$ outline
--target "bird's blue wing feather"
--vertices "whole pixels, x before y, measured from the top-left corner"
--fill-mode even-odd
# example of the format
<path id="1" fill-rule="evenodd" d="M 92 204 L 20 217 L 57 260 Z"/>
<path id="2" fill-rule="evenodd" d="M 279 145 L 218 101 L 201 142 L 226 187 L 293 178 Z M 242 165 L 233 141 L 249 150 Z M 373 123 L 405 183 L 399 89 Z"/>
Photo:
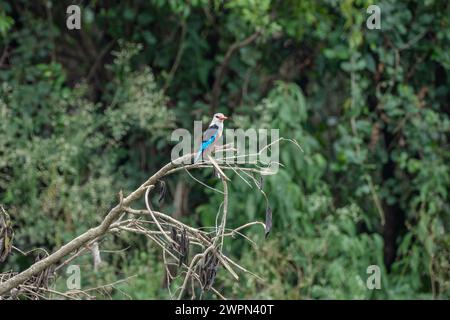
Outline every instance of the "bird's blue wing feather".
<path id="1" fill-rule="evenodd" d="M 212 139 L 210 138 L 213 138 L 212 142 L 213 141 L 216 136 L 218 132 L 219 128 L 217 125 L 213 124 L 204 132 L 202 140 L 203 143 L 208 141 Z"/>
<path id="2" fill-rule="evenodd" d="M 216 133 L 209 138 L 209 139 L 202 142 L 201 149 L 205 150 L 208 146 L 210 146 L 215 140 L 217 135 L 217 131 Z"/>
<path id="3" fill-rule="evenodd" d="M 217 125 L 212 125 L 204 132 L 202 140 L 202 143 L 197 155 L 194 161 L 194 163 L 198 161 L 203 152 L 204 151 L 214 142 L 217 136 L 219 128 Z"/>

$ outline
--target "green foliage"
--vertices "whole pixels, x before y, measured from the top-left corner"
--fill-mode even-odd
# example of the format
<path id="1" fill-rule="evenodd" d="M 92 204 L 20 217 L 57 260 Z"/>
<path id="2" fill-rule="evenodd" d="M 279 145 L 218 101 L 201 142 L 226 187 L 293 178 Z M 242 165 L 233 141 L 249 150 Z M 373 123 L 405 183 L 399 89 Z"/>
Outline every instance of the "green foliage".
<path id="1" fill-rule="evenodd" d="M 233 116 L 228 128 L 278 128 L 281 136 L 297 140 L 303 152 L 291 143 L 280 144 L 280 160 L 283 166 L 276 176 L 266 178 L 263 185 L 273 211 L 273 229 L 267 241 L 258 226 L 242 231 L 257 244 L 257 248 L 241 237 L 225 242 L 226 251 L 248 269 L 267 280 L 263 283 L 246 274 L 236 283 L 220 268 L 216 282 L 226 296 L 237 298 L 320 299 L 450 298 L 450 225 L 450 153 L 448 149 L 450 85 L 450 5 L 444 1 L 381 1 L 382 30 L 368 30 L 366 24 L 368 0 L 330 1 L 166 1 L 154 0 L 145 2 L 133 1 L 106 8 L 96 0 L 83 5 L 83 28 L 78 32 L 65 30 L 63 3 L 52 2 L 52 7 L 19 0 L 16 5 L 0 2 L 0 59 L 0 105 L 0 202 L 8 210 L 15 229 L 14 245 L 25 251 L 39 246 L 52 250 L 96 224 L 114 202 L 118 190 L 131 191 L 170 158 L 170 131 L 177 126 L 192 129 L 192 120 L 207 120 L 212 112 L 220 111 Z M 167 298 L 160 253 L 141 237 L 122 235 L 105 239 L 100 248 L 117 251 L 132 244 L 125 252 L 101 254 L 106 264 L 95 273 L 88 255 L 76 259 L 82 265 L 83 287 L 93 287 L 137 275 L 106 294 L 115 298 Z M 228 228 L 233 228 L 252 220 L 264 220 L 266 201 L 254 186 L 251 190 L 239 177 L 232 176 Z M 181 219 L 202 227 L 212 227 L 221 198 L 217 194 L 189 180 L 188 214 Z M 257 31 L 259 36 L 252 42 L 233 51 L 224 70 L 217 110 L 212 110 L 212 90 L 228 50 Z M 366 289 L 367 266 L 381 266 L 382 290 Z M 2 266 L 3 270 L 26 268 L 32 261 L 14 252 Z M 171 178 L 164 211 L 172 212 L 176 180 Z M 199 177 L 212 186 L 219 183 L 206 171 Z M 65 278 L 58 279 L 57 288 L 64 288 Z"/>

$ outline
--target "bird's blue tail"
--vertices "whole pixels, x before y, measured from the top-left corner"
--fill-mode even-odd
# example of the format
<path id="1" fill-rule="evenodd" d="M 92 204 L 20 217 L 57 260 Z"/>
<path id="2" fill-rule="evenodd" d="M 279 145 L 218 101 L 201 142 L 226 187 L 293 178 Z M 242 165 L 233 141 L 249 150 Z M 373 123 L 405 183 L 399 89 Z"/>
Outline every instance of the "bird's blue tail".
<path id="1" fill-rule="evenodd" d="M 198 162 L 198 161 L 201 157 L 203 151 L 201 147 L 197 154 L 194 161 L 194 164 Z"/>

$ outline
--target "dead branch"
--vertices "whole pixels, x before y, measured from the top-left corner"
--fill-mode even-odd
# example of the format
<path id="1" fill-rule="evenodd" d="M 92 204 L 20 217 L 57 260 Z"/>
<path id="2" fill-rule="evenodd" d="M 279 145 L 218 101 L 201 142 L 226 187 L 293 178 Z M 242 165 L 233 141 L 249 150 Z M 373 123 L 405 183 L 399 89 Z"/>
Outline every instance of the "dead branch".
<path id="1" fill-rule="evenodd" d="M 43 271 L 51 265 L 56 263 L 74 251 L 80 248 L 88 242 L 104 235 L 108 230 L 111 225 L 120 215 L 124 211 L 124 207 L 128 206 L 134 201 L 142 196 L 147 188 L 151 188 L 155 186 L 156 182 L 164 176 L 172 169 L 174 169 L 177 165 L 172 162 L 167 164 L 129 195 L 113 208 L 109 212 L 101 223 L 96 227 L 90 229 L 65 245 L 44 259 L 37 262 L 24 271 L 16 275 L 4 282 L 0 283 L 0 296 L 6 294 L 12 289 L 23 283 L 28 279 Z"/>
<path id="2" fill-rule="evenodd" d="M 120 191 L 118 204 L 109 211 L 99 225 L 88 230 L 52 253 L 37 261 L 27 269 L 19 273 L 0 274 L 0 298 L 5 297 L 14 298 L 19 291 L 34 299 L 43 299 L 52 294 L 65 298 L 93 298 L 86 290 L 71 291 L 62 293 L 48 287 L 49 281 L 54 275 L 56 271 L 88 251 L 93 253 L 96 265 L 100 265 L 100 258 L 99 241 L 108 234 L 119 234 L 123 232 L 130 232 L 143 235 L 161 248 L 166 271 L 169 265 L 178 267 L 178 276 L 184 276 L 182 285 L 172 292 L 170 288 L 171 281 L 177 276 L 167 272 L 168 287 L 170 296 L 174 299 L 176 292 L 179 300 L 185 296 L 187 288 L 191 289 L 191 297 L 195 297 L 195 283 L 199 284 L 201 292 L 210 290 L 220 298 L 225 299 L 213 286 L 217 270 L 221 265 L 237 281 L 239 277 L 235 269 L 253 276 L 261 281 L 265 281 L 221 252 L 225 238 L 240 235 L 252 242 L 239 231 L 257 223 L 267 229 L 268 225 L 258 221 L 249 222 L 239 227 L 232 229 L 226 229 L 228 213 L 228 184 L 232 181 L 225 175 L 224 170 L 232 170 L 243 180 L 251 186 L 250 182 L 242 176 L 247 175 L 258 188 L 265 198 L 268 206 L 268 198 L 252 174 L 266 175 L 275 173 L 265 168 L 261 168 L 256 165 L 249 167 L 219 163 L 210 157 L 208 162 L 203 162 L 192 165 L 185 165 L 186 160 L 192 159 L 195 154 L 189 154 L 165 165 L 140 186 L 126 197 Z M 164 177 L 183 170 L 191 175 L 189 170 L 205 168 L 214 168 L 221 178 L 222 190 L 218 190 L 223 196 L 223 201 L 217 213 L 216 220 L 216 225 L 211 232 L 190 226 L 166 214 L 153 209 L 149 200 L 149 194 Z M 146 210 L 133 209 L 131 205 L 144 195 Z M 197 252 L 189 263 L 190 247 Z"/>

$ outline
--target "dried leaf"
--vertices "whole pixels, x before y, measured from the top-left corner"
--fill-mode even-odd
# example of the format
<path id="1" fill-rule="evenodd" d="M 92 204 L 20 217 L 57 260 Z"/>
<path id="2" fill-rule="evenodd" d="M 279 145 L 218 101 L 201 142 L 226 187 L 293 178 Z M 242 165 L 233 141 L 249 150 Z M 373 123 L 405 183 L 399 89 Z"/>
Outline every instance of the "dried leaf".
<path id="1" fill-rule="evenodd" d="M 0 262 L 4 262 L 9 255 L 12 249 L 12 243 L 14 235 L 14 231 L 12 228 L 12 224 L 9 216 L 2 206 L 0 206 Z"/>
<path id="2" fill-rule="evenodd" d="M 258 188 L 261 190 L 263 189 L 264 179 L 262 175 L 259 176 L 258 184 Z"/>
<path id="3" fill-rule="evenodd" d="M 268 204 L 266 208 L 265 228 L 265 238 L 267 239 L 268 236 L 272 228 L 272 210 L 269 204 Z"/>
<path id="4" fill-rule="evenodd" d="M 179 267 L 181 267 L 182 263 L 188 261 L 189 249 L 190 242 L 187 234 L 186 229 L 183 229 L 182 233 L 181 233 L 179 245 L 180 249 L 179 263 Z"/>
<path id="5" fill-rule="evenodd" d="M 208 252 L 204 259 L 203 263 L 200 269 L 200 277 L 202 284 L 202 286 L 203 290 L 208 291 L 212 286 L 214 282 L 217 273 L 219 260 L 215 254 L 211 252 Z"/>
<path id="6" fill-rule="evenodd" d="M 185 251 L 184 260 L 185 263 L 188 263 L 188 259 L 190 250 L 189 251 L 190 246 L 190 242 L 189 238 L 187 238 Z"/>
<path id="7" fill-rule="evenodd" d="M 159 180 L 160 186 L 159 197 L 158 201 L 160 205 L 161 203 L 165 197 L 167 189 L 166 184 L 163 180 Z"/>
<path id="8" fill-rule="evenodd" d="M 172 227 L 171 230 L 171 239 L 175 242 L 177 242 L 177 232 L 175 227 Z"/>
<path id="9" fill-rule="evenodd" d="M 172 245 L 173 249 L 177 250 L 178 244 L 178 238 L 177 229 L 173 227 L 172 228 L 170 231 L 170 235 L 172 239 L 175 243 L 172 243 Z"/>

